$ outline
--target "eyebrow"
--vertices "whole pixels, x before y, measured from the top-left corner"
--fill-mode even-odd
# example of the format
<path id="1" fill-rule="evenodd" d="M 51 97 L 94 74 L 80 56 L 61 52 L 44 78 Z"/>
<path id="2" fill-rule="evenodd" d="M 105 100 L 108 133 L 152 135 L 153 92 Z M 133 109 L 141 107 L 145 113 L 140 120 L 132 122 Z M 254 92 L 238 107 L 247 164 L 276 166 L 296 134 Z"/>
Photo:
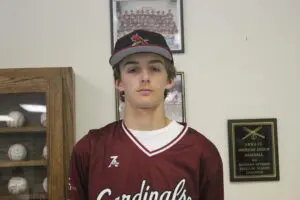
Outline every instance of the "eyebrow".
<path id="1" fill-rule="evenodd" d="M 126 61 L 123 65 L 123 67 L 127 66 L 128 65 L 132 65 L 130 64 L 134 65 L 140 63 L 136 61 L 128 60 L 130 61 Z M 161 63 L 163 66 L 163 61 L 159 59 L 154 59 L 156 60 L 151 60 L 147 63 L 150 64 Z"/>
<path id="2" fill-rule="evenodd" d="M 159 63 L 163 64 L 163 61 L 158 59 L 154 60 L 150 60 L 148 63 L 150 64 Z"/>
<path id="3" fill-rule="evenodd" d="M 122 65 L 124 66 L 132 64 L 138 64 L 138 62 L 136 61 L 127 61 Z"/>

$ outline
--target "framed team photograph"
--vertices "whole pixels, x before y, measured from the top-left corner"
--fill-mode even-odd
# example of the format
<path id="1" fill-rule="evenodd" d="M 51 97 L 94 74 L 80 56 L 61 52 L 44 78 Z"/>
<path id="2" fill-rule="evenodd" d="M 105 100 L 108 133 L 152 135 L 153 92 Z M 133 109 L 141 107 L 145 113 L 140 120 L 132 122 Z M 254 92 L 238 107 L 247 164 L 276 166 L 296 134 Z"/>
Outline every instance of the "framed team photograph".
<path id="1" fill-rule="evenodd" d="M 113 51 L 114 44 L 116 43 L 117 39 L 130 32 L 137 29 L 143 29 L 158 32 L 162 34 L 165 38 L 170 48 L 173 53 L 184 53 L 184 41 L 183 18 L 183 0 L 110 0 L 110 11 L 111 33 L 111 50 Z"/>
<path id="2" fill-rule="evenodd" d="M 174 120 L 178 122 L 186 122 L 186 117 L 185 96 L 185 87 L 184 72 L 177 72 L 175 80 L 175 83 L 173 87 L 167 91 L 167 95 L 165 99 L 165 109 L 166 115 L 169 119 Z M 123 97 L 121 97 L 119 92 L 115 89 L 116 103 L 116 119 L 119 120 L 123 119 L 124 111 L 124 102 L 122 101 Z"/>

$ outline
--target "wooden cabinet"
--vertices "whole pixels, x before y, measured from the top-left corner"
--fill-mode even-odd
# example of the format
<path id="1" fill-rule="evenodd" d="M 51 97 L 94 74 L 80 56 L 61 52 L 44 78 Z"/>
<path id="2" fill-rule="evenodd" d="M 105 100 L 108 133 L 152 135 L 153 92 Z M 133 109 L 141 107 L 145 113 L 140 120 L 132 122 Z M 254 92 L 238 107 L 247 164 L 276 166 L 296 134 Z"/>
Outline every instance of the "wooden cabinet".
<path id="1" fill-rule="evenodd" d="M 67 67 L 65 68 L 44 68 L 0 69 L 0 200 L 17 199 L 38 199 L 61 200 L 66 199 L 68 166 L 72 148 L 74 144 L 75 133 L 74 96 L 74 76 L 72 68 Z"/>

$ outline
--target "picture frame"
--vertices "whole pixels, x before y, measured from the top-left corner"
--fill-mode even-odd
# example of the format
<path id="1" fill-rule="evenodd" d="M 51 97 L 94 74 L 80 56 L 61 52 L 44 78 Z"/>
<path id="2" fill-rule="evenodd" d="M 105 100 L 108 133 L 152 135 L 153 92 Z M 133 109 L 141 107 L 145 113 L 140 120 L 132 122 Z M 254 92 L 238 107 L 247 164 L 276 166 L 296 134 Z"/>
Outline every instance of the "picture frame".
<path id="1" fill-rule="evenodd" d="M 160 33 L 164 36 L 173 54 L 174 53 L 184 53 L 184 43 L 183 0 L 109 0 L 110 10 L 111 39 L 111 51 L 113 52 L 114 45 L 119 38 L 135 29 L 143 29 Z"/>
<path id="2" fill-rule="evenodd" d="M 184 72 L 177 72 L 174 81 L 174 86 L 170 89 L 168 91 L 167 95 L 165 99 L 165 111 L 166 115 L 169 119 L 174 120 L 181 123 L 185 123 L 186 121 L 186 108 L 185 103 L 186 105 L 185 94 L 185 77 Z M 121 100 L 120 94 L 118 90 L 115 90 L 115 92 L 116 120 L 122 120 L 123 118 L 124 104 Z"/>
<path id="3" fill-rule="evenodd" d="M 230 181 L 233 182 L 268 181 L 280 181 L 279 160 L 278 152 L 277 119 L 275 118 L 258 118 L 256 119 L 229 119 L 227 123 L 228 125 L 229 166 L 230 170 Z"/>

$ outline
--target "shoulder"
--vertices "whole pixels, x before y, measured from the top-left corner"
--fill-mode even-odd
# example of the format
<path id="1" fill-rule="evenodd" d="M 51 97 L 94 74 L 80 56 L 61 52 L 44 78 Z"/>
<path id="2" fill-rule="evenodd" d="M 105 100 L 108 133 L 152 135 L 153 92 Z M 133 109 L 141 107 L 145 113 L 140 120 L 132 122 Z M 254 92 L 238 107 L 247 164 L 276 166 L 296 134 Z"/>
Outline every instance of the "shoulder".
<path id="1" fill-rule="evenodd" d="M 85 136 L 89 138 L 89 140 L 93 140 L 96 139 L 96 140 L 100 138 L 109 136 L 116 132 L 119 132 L 122 127 L 122 122 L 121 120 L 119 121 L 115 121 L 108 124 L 102 127 L 95 129 L 90 129 L 87 135 Z"/>
<path id="2" fill-rule="evenodd" d="M 214 142 L 207 137 L 201 132 L 191 127 L 188 127 L 186 132 L 186 136 L 187 140 L 191 142 L 193 145 L 196 153 L 197 152 L 203 158 L 214 157 L 220 159 L 220 154 L 218 149 Z"/>
<path id="3" fill-rule="evenodd" d="M 114 133 L 119 132 L 121 128 L 121 121 L 114 121 L 104 126 L 99 128 L 91 129 L 87 132 L 87 134 L 82 137 L 82 138 L 78 140 L 74 146 L 74 151 L 78 151 L 81 152 L 86 151 L 84 152 L 91 150 L 89 149 L 97 143 L 105 141 L 105 139 Z"/>

